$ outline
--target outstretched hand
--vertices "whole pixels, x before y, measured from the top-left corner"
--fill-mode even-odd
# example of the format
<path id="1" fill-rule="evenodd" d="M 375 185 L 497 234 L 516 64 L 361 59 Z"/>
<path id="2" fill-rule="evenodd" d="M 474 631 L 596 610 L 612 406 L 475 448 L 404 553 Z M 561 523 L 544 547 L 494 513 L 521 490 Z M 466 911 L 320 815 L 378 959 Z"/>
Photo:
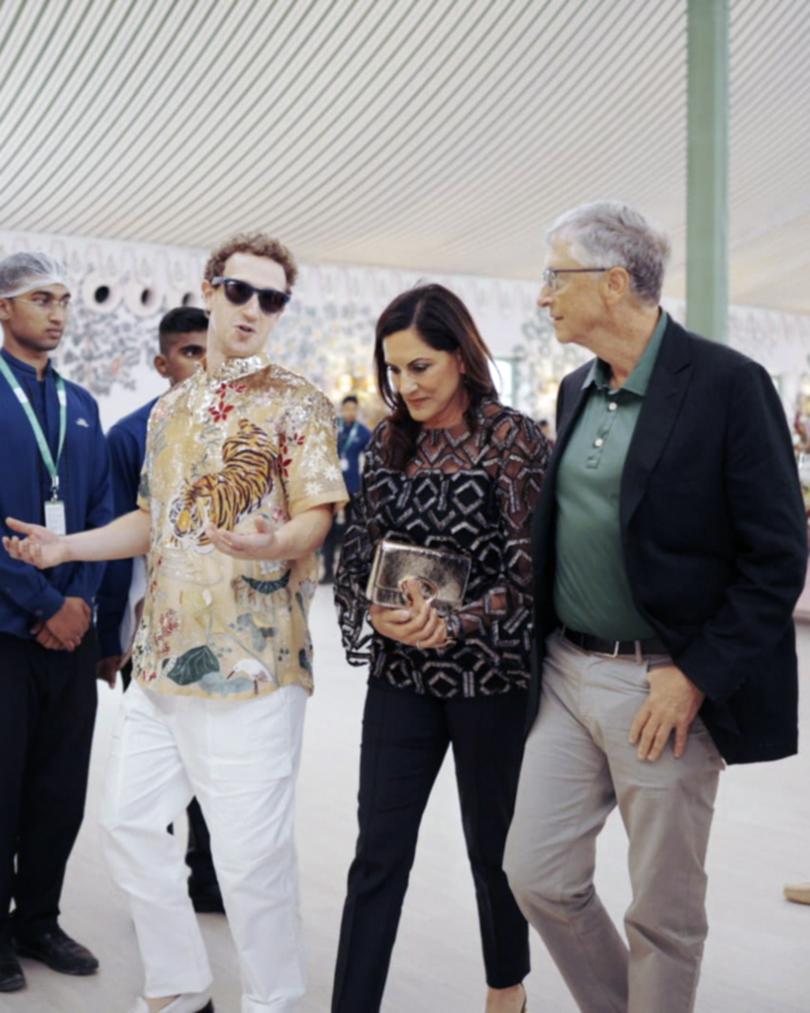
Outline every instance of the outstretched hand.
<path id="1" fill-rule="evenodd" d="M 67 553 L 63 538 L 41 525 L 24 522 L 8 516 L 5 524 L 26 537 L 3 536 L 3 546 L 12 558 L 28 563 L 40 569 L 47 569 L 66 561 Z"/>
<path id="2" fill-rule="evenodd" d="M 205 530 L 205 534 L 216 548 L 223 553 L 238 559 L 271 560 L 282 558 L 282 549 L 273 529 L 267 520 L 260 516 L 255 519 L 256 533 L 238 533 L 208 525 Z"/>

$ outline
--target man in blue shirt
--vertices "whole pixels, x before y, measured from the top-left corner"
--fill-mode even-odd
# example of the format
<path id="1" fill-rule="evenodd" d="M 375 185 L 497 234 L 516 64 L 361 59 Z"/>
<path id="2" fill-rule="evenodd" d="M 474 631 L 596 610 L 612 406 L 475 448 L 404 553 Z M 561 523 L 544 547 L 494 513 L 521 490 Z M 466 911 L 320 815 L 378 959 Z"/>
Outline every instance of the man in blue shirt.
<path id="1" fill-rule="evenodd" d="M 32 957 L 63 973 L 83 975 L 95 972 L 99 963 L 89 951 L 66 935 L 58 925 L 59 903 L 66 865 L 82 820 L 96 704 L 95 666 L 97 653 L 92 621 L 93 602 L 104 565 L 71 562 L 42 573 L 0 551 L 0 859 L 0 991 L 16 991 L 26 984 L 17 955 Z M 62 340 L 70 299 L 63 266 L 42 254 L 15 254 L 0 261 L 0 318 L 4 338 L 0 358 L 0 474 L 0 517 L 23 516 L 54 529 L 70 532 L 103 526 L 113 517 L 108 458 L 95 400 L 82 388 L 61 378 L 47 357 Z"/>
<path id="2" fill-rule="evenodd" d="M 101 659 L 98 664 L 98 677 L 114 687 L 120 669 L 125 691 L 131 679 L 132 663 L 129 659 L 121 666 L 137 627 L 137 613 L 145 591 L 145 570 L 143 558 L 115 560 L 108 563 L 98 595 L 98 613 L 97 620 Z M 144 459 L 149 416 L 158 398 L 154 398 L 113 425 L 106 436 L 110 455 L 115 517 L 121 516 L 137 508 L 137 494 Z M 166 313 L 159 324 L 159 354 L 154 357 L 154 367 L 173 387 L 189 378 L 204 357 L 206 349 L 208 318 L 203 310 L 195 307 L 177 307 Z M 209 831 L 197 800 L 193 799 L 187 809 L 189 828 L 186 861 L 191 871 L 189 878 L 189 893 L 196 912 L 222 913 L 224 909 L 211 854 Z"/>
<path id="3" fill-rule="evenodd" d="M 360 491 L 361 479 L 360 459 L 370 440 L 371 434 L 368 428 L 358 420 L 359 403 L 357 397 L 352 394 L 344 397 L 341 406 L 341 416 L 338 421 L 338 431 L 337 444 L 343 478 L 350 496 L 354 497 Z M 322 550 L 325 569 L 320 583 L 331 583 L 334 576 L 334 559 L 335 551 L 340 545 L 345 531 L 351 519 L 351 499 L 344 511 L 338 511 Z"/>

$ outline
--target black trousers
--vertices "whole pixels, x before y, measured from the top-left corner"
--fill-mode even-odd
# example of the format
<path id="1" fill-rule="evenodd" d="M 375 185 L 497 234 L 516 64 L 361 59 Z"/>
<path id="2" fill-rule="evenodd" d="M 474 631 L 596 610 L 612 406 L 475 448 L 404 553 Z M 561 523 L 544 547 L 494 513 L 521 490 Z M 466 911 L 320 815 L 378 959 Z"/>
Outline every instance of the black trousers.
<path id="1" fill-rule="evenodd" d="M 344 516 L 342 525 L 337 523 L 337 516 L 333 522 L 321 549 L 324 566 L 324 579 L 332 580 L 334 576 L 334 559 L 336 551 L 340 549 L 348 526 L 351 522 L 352 503 L 350 499 L 344 509 Z"/>
<path id="2" fill-rule="evenodd" d="M 487 981 L 491 988 L 506 988 L 520 983 L 529 971 L 528 927 L 511 894 L 502 866 L 505 841 L 513 812 L 524 741 L 527 695 L 517 690 L 498 697 L 446 700 L 388 687 L 375 681 L 369 685 L 363 718 L 358 816 L 359 834 L 355 858 L 351 866 L 341 926 L 331 1013 L 378 1013 L 415 851 L 420 821 L 448 746 L 452 746 L 465 838 L 475 886 Z"/>
<path id="3" fill-rule="evenodd" d="M 7 941 L 11 932 L 10 906 L 14 901 L 13 931 L 22 935 L 36 933 L 56 924 L 66 866 L 83 818 L 90 755 L 97 703 L 95 667 L 98 655 L 94 630 L 90 630 L 74 652 L 48 650 L 31 640 L 0 633 L 0 941 Z"/>
<path id="4" fill-rule="evenodd" d="M 219 889 L 211 851 L 210 834 L 198 801 L 193 797 L 187 808 L 189 831 L 185 860 L 190 870 L 189 883 L 189 892 L 192 897 Z M 132 677 L 132 661 L 128 660 L 121 670 L 124 691 L 128 690 Z M 169 828 L 173 833 L 173 828 Z"/>

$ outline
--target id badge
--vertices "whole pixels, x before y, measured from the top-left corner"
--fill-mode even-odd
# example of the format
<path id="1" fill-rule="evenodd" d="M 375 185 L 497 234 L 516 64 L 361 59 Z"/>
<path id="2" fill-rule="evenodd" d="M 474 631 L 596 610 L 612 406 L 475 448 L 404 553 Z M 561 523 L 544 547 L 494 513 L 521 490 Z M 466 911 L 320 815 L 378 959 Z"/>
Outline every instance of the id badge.
<path id="1" fill-rule="evenodd" d="M 350 468 L 350 463 L 348 459 L 342 456 L 340 460 L 340 465 L 343 472 L 347 472 Z"/>
<path id="2" fill-rule="evenodd" d="M 57 535 L 62 536 L 66 535 L 66 521 L 65 506 L 63 500 L 47 500 L 44 506 L 45 526 L 48 530 Z"/>

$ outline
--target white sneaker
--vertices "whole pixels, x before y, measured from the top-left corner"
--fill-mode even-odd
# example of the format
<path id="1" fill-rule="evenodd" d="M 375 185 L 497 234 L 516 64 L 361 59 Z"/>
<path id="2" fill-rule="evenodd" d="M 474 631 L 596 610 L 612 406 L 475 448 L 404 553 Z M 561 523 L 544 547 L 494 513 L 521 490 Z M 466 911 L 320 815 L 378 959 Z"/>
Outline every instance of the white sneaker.
<path id="1" fill-rule="evenodd" d="M 162 1008 L 160 1013 L 214 1013 L 214 1006 L 208 991 L 198 993 L 185 993 L 180 995 L 170 1003 Z M 139 997 L 129 1013 L 149 1013 L 149 1007 L 144 997 Z"/>

